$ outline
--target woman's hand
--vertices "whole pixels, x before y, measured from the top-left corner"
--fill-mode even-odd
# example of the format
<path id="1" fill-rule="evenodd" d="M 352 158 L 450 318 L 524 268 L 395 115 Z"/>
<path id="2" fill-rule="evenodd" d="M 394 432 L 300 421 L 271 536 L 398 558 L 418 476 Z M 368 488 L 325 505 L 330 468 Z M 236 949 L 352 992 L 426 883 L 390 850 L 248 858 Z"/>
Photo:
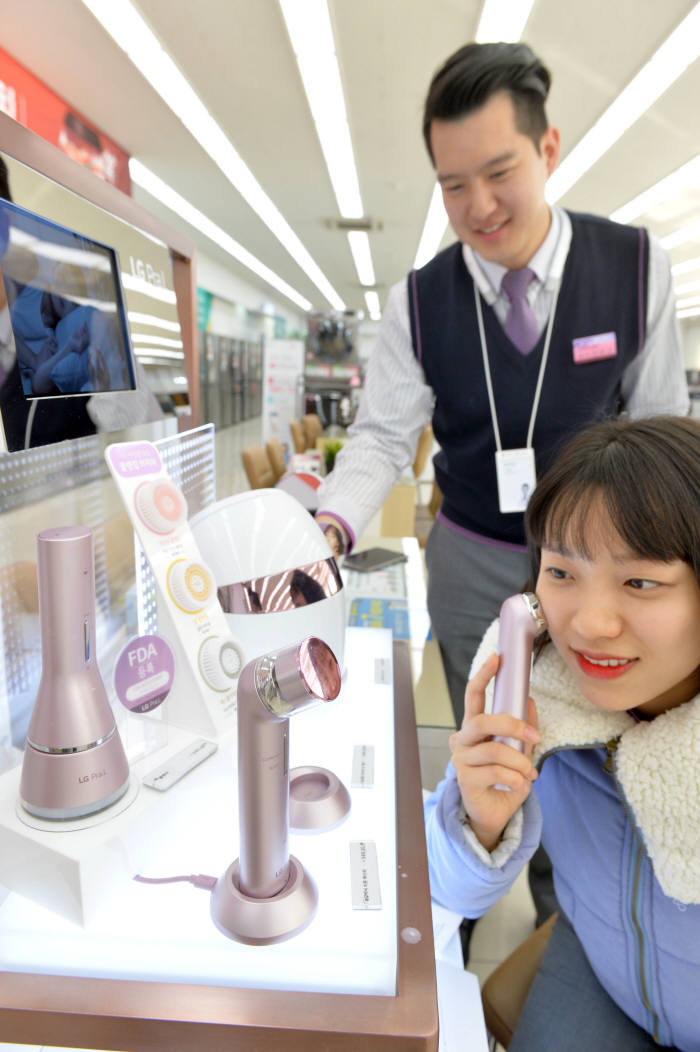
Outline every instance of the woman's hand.
<path id="1" fill-rule="evenodd" d="M 498 670 L 499 656 L 494 653 L 467 684 L 465 699 L 465 715 L 461 729 L 451 736 L 449 743 L 465 810 L 473 830 L 481 844 L 490 852 L 494 849 L 509 821 L 527 797 L 537 773 L 531 761 L 532 747 L 539 738 L 535 705 L 530 697 L 527 723 L 507 714 L 485 714 L 485 688 Z M 501 742 L 493 741 L 494 736 L 517 738 L 525 743 L 524 754 Z M 496 788 L 497 784 L 509 789 Z"/>

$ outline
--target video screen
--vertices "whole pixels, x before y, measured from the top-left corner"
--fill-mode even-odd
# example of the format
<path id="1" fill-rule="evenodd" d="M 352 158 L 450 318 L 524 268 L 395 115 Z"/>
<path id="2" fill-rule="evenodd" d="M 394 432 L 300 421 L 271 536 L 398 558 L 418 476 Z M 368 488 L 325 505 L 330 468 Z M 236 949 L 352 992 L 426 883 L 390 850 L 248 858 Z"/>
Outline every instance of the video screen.
<path id="1" fill-rule="evenodd" d="M 116 251 L 110 248 L 3 200 L 0 204 L 0 274 L 3 279 L 23 395 L 31 399 L 135 390 L 135 377 Z"/>

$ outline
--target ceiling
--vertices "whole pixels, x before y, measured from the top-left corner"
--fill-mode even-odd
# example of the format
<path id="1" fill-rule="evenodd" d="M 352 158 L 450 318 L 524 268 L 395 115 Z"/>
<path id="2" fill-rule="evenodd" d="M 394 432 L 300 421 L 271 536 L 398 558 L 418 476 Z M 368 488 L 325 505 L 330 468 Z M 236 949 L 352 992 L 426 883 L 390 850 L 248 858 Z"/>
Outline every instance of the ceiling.
<path id="1" fill-rule="evenodd" d="M 326 220 L 339 214 L 278 0 L 137 0 L 137 8 L 350 310 L 366 308 L 345 234 L 327 227 Z M 380 301 L 413 263 L 435 182 L 422 140 L 421 115 L 424 94 L 433 72 L 452 51 L 475 36 L 482 0 L 329 0 L 365 214 L 383 225 L 370 239 Z M 329 306 L 320 292 L 79 0 L 0 0 L 2 46 L 132 155 L 159 176 L 321 310 Z M 694 0 L 586 0 L 536 0 L 522 38 L 547 62 L 554 76 L 547 114 L 562 134 L 562 159 L 694 6 Z M 570 208 L 608 214 L 700 152 L 700 62 L 696 61 L 559 202 Z M 700 187 L 668 200 L 638 220 L 662 236 L 700 218 Z M 280 297 L 206 239 L 185 225 L 183 230 L 209 256 L 261 288 L 261 299 Z M 178 217 L 137 188 L 134 197 L 171 226 L 182 225 Z M 700 255 L 700 234 L 671 252 L 673 263 Z M 681 280 L 700 279 L 700 268 Z"/>

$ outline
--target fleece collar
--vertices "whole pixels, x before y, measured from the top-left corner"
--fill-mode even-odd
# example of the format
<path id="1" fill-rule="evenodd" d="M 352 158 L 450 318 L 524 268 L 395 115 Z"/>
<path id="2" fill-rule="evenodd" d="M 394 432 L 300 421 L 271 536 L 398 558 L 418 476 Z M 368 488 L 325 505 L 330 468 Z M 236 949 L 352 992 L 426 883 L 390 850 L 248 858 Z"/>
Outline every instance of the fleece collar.
<path id="1" fill-rule="evenodd" d="M 531 680 L 531 693 L 537 706 L 541 739 L 533 753 L 533 762 L 538 765 L 552 752 L 564 749 L 602 747 L 612 740 L 618 740 L 614 756 L 614 774 L 620 796 L 641 839 L 660 885 L 665 894 L 683 903 L 700 904 L 700 696 L 649 721 L 637 723 L 627 712 L 606 713 L 593 707 L 580 692 L 571 673 L 554 647 L 548 645 L 535 664 Z M 474 662 L 476 668 L 497 648 L 498 623 L 494 622 L 485 635 Z M 491 703 L 492 689 L 487 703 Z"/>

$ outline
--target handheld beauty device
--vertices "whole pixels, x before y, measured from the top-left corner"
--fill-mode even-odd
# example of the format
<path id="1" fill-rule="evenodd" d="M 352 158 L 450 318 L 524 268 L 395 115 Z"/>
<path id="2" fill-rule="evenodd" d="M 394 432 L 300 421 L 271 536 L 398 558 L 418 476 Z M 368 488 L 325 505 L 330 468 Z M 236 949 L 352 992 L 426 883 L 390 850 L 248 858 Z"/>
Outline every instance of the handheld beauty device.
<path id="1" fill-rule="evenodd" d="M 546 627 L 546 621 L 536 595 L 529 592 L 508 597 L 501 606 L 498 649 L 501 659 L 494 686 L 493 714 L 508 713 L 522 720 L 527 720 L 529 684 L 534 640 Z M 523 752 L 524 743 L 516 739 L 496 737 L 501 741 Z"/>
<path id="2" fill-rule="evenodd" d="M 37 537 L 39 602 L 42 651 L 42 675 L 28 731 L 20 785 L 20 802 L 31 814 L 44 819 L 71 820 L 102 810 L 122 797 L 130 784 L 128 764 L 96 660 L 95 649 L 94 562 L 92 529 L 85 527 L 61 527 L 43 531 Z"/>
<path id="3" fill-rule="evenodd" d="M 285 940 L 306 926 L 314 915 L 317 898 L 315 885 L 288 847 L 289 817 L 289 717 L 319 700 L 328 702 L 338 696 L 341 684 L 340 669 L 332 651 L 322 640 L 311 636 L 299 644 L 259 658 L 247 664 L 240 676 L 238 691 L 238 761 L 240 856 L 220 877 L 212 894 L 211 911 L 215 924 L 225 934 L 245 943 L 264 944 Z"/>

